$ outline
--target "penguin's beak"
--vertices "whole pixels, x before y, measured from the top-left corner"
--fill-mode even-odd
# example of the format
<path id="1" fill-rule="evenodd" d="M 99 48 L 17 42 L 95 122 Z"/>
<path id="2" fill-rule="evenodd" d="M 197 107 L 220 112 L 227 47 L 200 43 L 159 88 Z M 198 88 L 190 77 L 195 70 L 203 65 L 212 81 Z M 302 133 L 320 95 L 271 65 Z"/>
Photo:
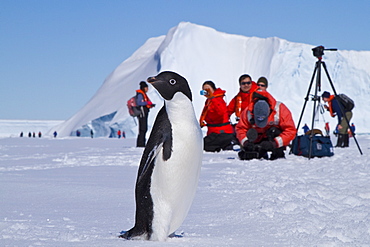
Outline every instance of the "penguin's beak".
<path id="1" fill-rule="evenodd" d="M 152 84 L 153 83 L 157 80 L 156 79 L 153 75 L 153 77 L 149 77 L 147 80 L 147 82 Z"/>

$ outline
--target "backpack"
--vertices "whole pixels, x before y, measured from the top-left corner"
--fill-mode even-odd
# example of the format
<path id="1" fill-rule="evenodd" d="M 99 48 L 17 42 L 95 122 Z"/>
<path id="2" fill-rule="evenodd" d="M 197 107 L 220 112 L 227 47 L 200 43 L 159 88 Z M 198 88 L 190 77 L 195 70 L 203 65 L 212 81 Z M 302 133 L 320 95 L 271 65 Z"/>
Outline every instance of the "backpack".
<path id="1" fill-rule="evenodd" d="M 338 102 L 340 102 L 343 107 L 344 112 L 346 112 L 351 111 L 354 107 L 355 105 L 353 100 L 346 95 L 344 94 L 338 94 L 337 97 Z"/>
<path id="2" fill-rule="evenodd" d="M 130 116 L 135 117 L 139 116 L 141 113 L 139 105 L 138 107 L 136 101 L 136 96 L 134 96 L 132 97 L 127 101 L 127 105 Z"/>

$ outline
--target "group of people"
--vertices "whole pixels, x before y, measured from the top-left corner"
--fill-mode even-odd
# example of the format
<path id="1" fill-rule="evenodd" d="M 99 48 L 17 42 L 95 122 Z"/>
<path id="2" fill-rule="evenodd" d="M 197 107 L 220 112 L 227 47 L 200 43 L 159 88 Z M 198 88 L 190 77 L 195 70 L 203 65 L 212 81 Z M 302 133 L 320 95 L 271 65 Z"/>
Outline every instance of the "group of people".
<path id="1" fill-rule="evenodd" d="M 28 134 L 28 137 L 32 137 L 35 138 L 36 137 L 36 133 L 34 132 L 31 133 L 30 131 Z M 41 138 L 42 136 L 42 134 L 40 130 L 38 133 L 38 137 Z M 19 136 L 22 137 L 24 136 L 23 131 L 22 131 Z"/>
<path id="2" fill-rule="evenodd" d="M 290 111 L 284 103 L 278 101 L 267 91 L 268 85 L 268 80 L 264 77 L 260 77 L 255 83 L 249 74 L 244 74 L 239 77 L 239 91 L 227 105 L 224 99 L 226 91 L 216 86 L 213 81 L 205 81 L 200 92 L 206 99 L 199 121 L 201 127 L 207 127 L 207 133 L 204 139 L 204 151 L 217 152 L 223 150 L 239 150 L 238 155 L 241 160 L 260 159 L 260 158 L 274 160 L 280 158 L 285 158 L 285 149 L 295 137 L 297 131 Z M 148 90 L 148 84 L 144 81 L 140 81 L 140 89 L 136 91 L 136 100 L 137 105 L 140 109 L 141 113 L 138 117 L 139 125 L 139 130 L 137 140 L 137 147 L 145 147 L 146 143 L 145 137 L 148 127 L 147 121 L 149 112 L 155 105 L 150 100 L 147 94 Z M 338 116 L 338 130 L 339 130 L 337 147 L 348 147 L 348 123 L 352 117 L 352 111 L 345 111 L 345 117 L 343 116 L 336 100 L 329 92 L 323 92 L 322 97 L 323 101 L 329 105 L 325 106 L 330 112 L 332 117 Z M 229 119 L 235 114 L 236 124 L 232 124 Z"/>
<path id="3" fill-rule="evenodd" d="M 204 137 L 204 147 L 205 151 L 216 151 L 233 149 L 233 147 L 242 147 L 237 156 L 242 160 L 246 160 L 263 158 L 272 160 L 285 157 L 284 149 L 295 138 L 296 131 L 293 119 L 290 111 L 283 103 L 276 101 L 272 95 L 267 91 L 268 85 L 268 80 L 264 77 L 260 77 L 257 81 L 257 83 L 253 81 L 250 75 L 244 74 L 239 77 L 239 92 L 227 105 L 224 99 L 225 91 L 218 88 L 210 81 L 203 82 L 203 90 L 200 92 L 207 98 L 200 119 L 200 127 L 207 126 L 207 136 Z M 229 119 L 234 114 L 238 124 L 232 125 Z"/>
<path id="4" fill-rule="evenodd" d="M 36 133 L 34 131 L 33 133 L 29 132 L 28 135 L 28 137 L 32 137 L 34 138 L 36 137 Z M 57 136 L 57 132 L 55 130 L 53 133 L 54 138 L 58 137 Z M 38 137 L 41 138 L 42 136 L 42 134 L 40 130 L 38 133 Z M 25 136 L 24 135 L 23 131 L 22 131 L 19 136 L 21 137 Z"/>
<path id="5" fill-rule="evenodd" d="M 118 130 L 117 132 L 117 136 L 120 140 L 121 136 L 122 138 L 126 138 L 126 136 L 125 131 Z"/>

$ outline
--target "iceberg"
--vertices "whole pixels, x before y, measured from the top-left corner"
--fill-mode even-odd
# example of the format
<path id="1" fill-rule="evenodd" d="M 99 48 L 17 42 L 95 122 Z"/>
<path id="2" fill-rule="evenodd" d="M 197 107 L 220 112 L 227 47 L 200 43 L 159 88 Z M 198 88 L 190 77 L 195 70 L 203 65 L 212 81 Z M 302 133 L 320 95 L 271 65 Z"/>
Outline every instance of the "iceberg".
<path id="1" fill-rule="evenodd" d="M 55 128 L 61 136 L 69 136 L 79 129 L 84 130 L 93 129 L 96 137 L 113 137 L 118 129 L 125 132 L 127 137 L 134 137 L 137 132 L 137 123 L 128 113 L 126 105 L 127 100 L 135 94 L 135 90 L 139 88 L 139 82 L 162 71 L 168 70 L 177 72 L 187 79 L 193 92 L 193 105 L 199 117 L 204 104 L 205 98 L 198 93 L 204 80 L 213 80 L 217 86 L 227 91 L 225 101 L 229 102 L 239 90 L 238 81 L 239 76 L 243 74 L 250 74 L 255 82 L 261 76 L 265 76 L 269 81 L 268 90 L 276 99 L 285 103 L 291 111 L 297 124 L 317 59 L 312 55 L 312 48 L 321 44 L 312 45 L 292 42 L 275 37 L 267 38 L 250 37 L 220 32 L 212 28 L 182 21 L 165 35 L 148 39 L 142 46 L 123 62 L 107 77 L 102 85 L 86 105 L 70 118 Z M 352 51 L 338 50 L 337 52 L 325 51 L 323 59 L 326 63 L 331 78 L 338 93 L 344 93 L 353 99 L 356 104 L 352 121 L 356 124 L 356 132 L 368 132 L 365 116 L 370 115 L 370 110 L 367 106 L 370 102 L 370 51 Z M 157 106 L 150 111 L 149 118 L 149 129 L 156 115 L 163 104 L 161 97 L 150 84 L 148 96 Z M 324 114 L 323 119 L 314 123 L 319 128 L 324 129 L 324 122 L 330 122 L 331 128 L 335 129 L 336 119 Z M 313 104 L 308 104 L 301 125 L 305 123 L 311 124 Z M 322 84 L 320 90 L 333 92 L 323 70 L 321 80 Z M 351 82 L 356 82 L 355 87 Z"/>

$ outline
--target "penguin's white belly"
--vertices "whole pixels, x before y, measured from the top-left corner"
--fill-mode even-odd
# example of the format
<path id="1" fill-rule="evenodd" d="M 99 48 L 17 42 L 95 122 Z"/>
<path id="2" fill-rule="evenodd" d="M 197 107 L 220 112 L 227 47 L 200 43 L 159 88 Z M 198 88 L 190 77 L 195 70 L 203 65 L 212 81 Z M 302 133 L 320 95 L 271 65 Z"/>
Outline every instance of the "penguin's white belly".
<path id="1" fill-rule="evenodd" d="M 202 147 L 203 143 L 202 134 L 198 126 L 192 121 L 188 122 L 182 122 L 182 124 L 173 124 L 172 131 L 173 143 L 171 157 L 167 161 L 163 161 L 162 152 L 158 154 L 152 176 L 151 187 L 150 191 L 152 198 L 154 215 L 152 225 L 153 233 L 151 238 L 154 240 L 164 240 L 172 233 L 178 229 L 184 220 L 189 210 L 195 195 L 198 183 L 202 159 L 203 149 Z"/>

